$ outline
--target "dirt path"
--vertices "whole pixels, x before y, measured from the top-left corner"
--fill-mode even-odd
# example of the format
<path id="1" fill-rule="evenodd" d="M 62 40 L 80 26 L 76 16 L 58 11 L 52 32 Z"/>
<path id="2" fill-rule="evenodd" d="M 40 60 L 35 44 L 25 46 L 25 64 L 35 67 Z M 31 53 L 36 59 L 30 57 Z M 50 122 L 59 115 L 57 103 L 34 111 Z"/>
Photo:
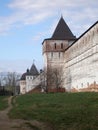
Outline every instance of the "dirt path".
<path id="1" fill-rule="evenodd" d="M 29 121 L 18 119 L 14 119 L 14 120 L 9 118 L 8 116 L 8 112 L 10 111 L 12 107 L 11 103 L 12 97 L 9 97 L 8 100 L 8 108 L 2 111 L 0 111 L 0 130 L 51 130 L 51 128 L 48 128 L 50 127 L 46 125 L 37 121 Z"/>

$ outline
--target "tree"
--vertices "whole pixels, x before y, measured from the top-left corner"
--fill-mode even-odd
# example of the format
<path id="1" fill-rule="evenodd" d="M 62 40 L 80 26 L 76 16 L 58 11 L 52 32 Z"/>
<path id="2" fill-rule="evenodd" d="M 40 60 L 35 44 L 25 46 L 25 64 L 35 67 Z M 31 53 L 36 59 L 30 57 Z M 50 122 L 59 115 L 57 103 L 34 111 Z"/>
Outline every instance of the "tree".
<path id="1" fill-rule="evenodd" d="M 45 71 L 44 72 L 41 68 L 40 73 L 40 78 L 41 90 L 43 92 L 47 92 L 46 77 L 47 77 Z"/>
<path id="2" fill-rule="evenodd" d="M 1 72 L 0 75 L 0 88 L 1 90 L 4 89 L 4 83 L 5 77 Z"/>
<path id="3" fill-rule="evenodd" d="M 59 88 L 62 88 L 62 84 L 64 80 L 65 79 L 61 76 L 63 76 L 63 72 L 61 67 L 55 68 L 51 68 L 53 67 L 49 68 L 48 69 L 46 73 L 47 78 L 46 76 L 47 81 L 46 79 L 47 84 L 47 88 L 48 90 L 51 89 L 56 89 L 57 93 L 59 90 Z"/>
<path id="4" fill-rule="evenodd" d="M 20 77 L 20 75 L 15 72 L 8 72 L 4 79 L 5 81 L 5 87 L 6 85 L 7 89 L 10 89 L 8 90 L 13 92 L 13 94 L 16 94 L 16 87 L 18 86 L 18 82 Z"/>

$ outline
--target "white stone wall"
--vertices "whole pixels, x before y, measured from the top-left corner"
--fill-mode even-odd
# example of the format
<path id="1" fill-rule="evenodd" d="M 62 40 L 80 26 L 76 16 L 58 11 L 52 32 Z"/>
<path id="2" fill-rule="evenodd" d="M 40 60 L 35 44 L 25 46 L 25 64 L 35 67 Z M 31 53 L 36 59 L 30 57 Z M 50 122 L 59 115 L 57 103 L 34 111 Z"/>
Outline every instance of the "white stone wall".
<path id="1" fill-rule="evenodd" d="M 32 88 L 33 80 L 33 76 L 26 76 L 26 92 L 29 92 Z"/>
<path id="2" fill-rule="evenodd" d="M 25 80 L 21 80 L 20 83 L 20 94 L 25 94 L 26 92 L 26 81 Z"/>
<path id="3" fill-rule="evenodd" d="M 32 76 L 26 76 L 26 93 L 32 90 L 37 86 L 39 85 L 41 81 L 40 80 L 40 75 L 36 77 Z"/>
<path id="4" fill-rule="evenodd" d="M 33 78 L 31 86 L 29 90 L 29 91 L 32 90 L 40 84 L 40 75 L 38 76 L 34 79 Z"/>
<path id="5" fill-rule="evenodd" d="M 68 91 L 72 91 L 70 90 L 74 88 L 78 90 L 84 88 L 85 88 L 94 83 L 95 81 L 97 85 L 98 83 L 98 51 L 98 24 L 92 28 L 84 35 L 74 44 L 66 51 L 65 50 L 65 55 L 64 59 L 65 59 L 63 68 L 64 72 L 63 78 L 65 79 L 63 85 L 67 90 Z"/>

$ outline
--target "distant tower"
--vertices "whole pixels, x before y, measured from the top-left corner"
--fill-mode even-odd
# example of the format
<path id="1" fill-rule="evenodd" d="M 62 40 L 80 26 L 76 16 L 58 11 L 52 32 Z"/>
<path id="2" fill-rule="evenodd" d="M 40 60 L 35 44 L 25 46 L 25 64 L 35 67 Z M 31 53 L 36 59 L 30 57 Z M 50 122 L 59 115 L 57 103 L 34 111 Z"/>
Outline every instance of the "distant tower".
<path id="1" fill-rule="evenodd" d="M 24 94 L 28 92 L 34 88 L 34 82 L 33 82 L 35 78 L 39 75 L 39 73 L 34 63 L 33 61 L 33 64 L 30 69 L 31 70 L 27 69 L 27 72 L 23 73 L 20 80 L 20 93 L 23 94 Z"/>
<path id="2" fill-rule="evenodd" d="M 63 18 L 64 17 L 61 17 L 53 34 L 51 38 L 47 39 L 44 40 L 42 44 L 43 46 L 43 52 L 44 62 L 44 66 L 46 71 L 49 70 L 47 69 L 51 67 L 53 68 L 57 68 L 58 66 L 62 66 L 62 65 L 64 61 L 64 52 L 66 48 L 76 40 L 76 38 L 71 31 L 68 26 L 65 22 Z"/>

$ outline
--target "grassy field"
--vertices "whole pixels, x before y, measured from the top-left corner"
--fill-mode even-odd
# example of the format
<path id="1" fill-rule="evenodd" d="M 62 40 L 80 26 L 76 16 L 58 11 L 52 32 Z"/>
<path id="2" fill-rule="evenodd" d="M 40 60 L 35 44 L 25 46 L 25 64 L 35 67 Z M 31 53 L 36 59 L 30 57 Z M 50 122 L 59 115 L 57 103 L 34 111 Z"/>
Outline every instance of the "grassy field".
<path id="1" fill-rule="evenodd" d="M 20 118 L 28 120 L 35 120 L 35 119 L 42 122 L 45 122 L 50 125 L 53 130 L 98 130 L 98 93 L 57 93 L 55 94 L 38 94 L 26 95 L 22 95 L 16 98 L 16 107 L 14 104 L 14 106 L 10 113 L 10 117 L 15 118 Z"/>
<path id="2" fill-rule="evenodd" d="M 0 110 L 3 110 L 8 107 L 8 104 L 7 97 L 3 96 L 0 96 Z"/>

